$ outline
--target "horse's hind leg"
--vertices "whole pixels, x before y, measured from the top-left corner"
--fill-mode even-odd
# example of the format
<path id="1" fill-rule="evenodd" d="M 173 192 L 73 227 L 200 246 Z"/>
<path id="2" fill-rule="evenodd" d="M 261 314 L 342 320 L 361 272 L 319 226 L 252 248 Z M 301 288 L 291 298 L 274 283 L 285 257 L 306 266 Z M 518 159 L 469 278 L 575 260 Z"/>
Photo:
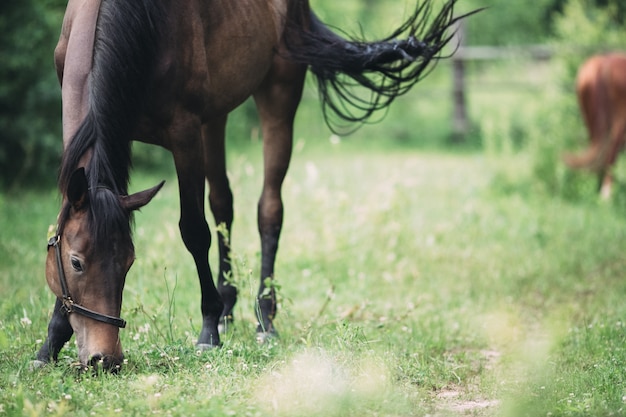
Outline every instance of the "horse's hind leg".
<path id="1" fill-rule="evenodd" d="M 626 137 L 626 119 L 621 119 L 614 115 L 610 133 L 610 146 L 604 168 L 600 174 L 599 188 L 600 194 L 603 199 L 607 199 L 611 197 L 613 185 L 613 179 L 612 168 L 616 161 L 619 154 L 623 148 Z"/>
<path id="2" fill-rule="evenodd" d="M 67 341 L 71 338 L 73 331 L 66 314 L 61 311 L 62 305 L 61 301 L 57 298 L 51 319 L 48 328 L 48 335 L 37 355 L 37 361 L 40 363 L 45 363 L 57 360 L 59 352 Z"/>
<path id="3" fill-rule="evenodd" d="M 232 280 L 231 273 L 230 235 L 233 218 L 233 197 L 226 172 L 225 145 L 224 141 L 226 121 L 226 116 L 203 126 L 203 137 L 205 153 L 205 169 L 206 177 L 209 183 L 209 202 L 218 230 L 219 267 L 218 290 L 222 298 L 224 305 L 220 322 L 220 326 L 224 332 L 233 320 L 233 309 L 237 299 L 237 289 Z"/>
<path id="4" fill-rule="evenodd" d="M 607 199 L 611 196 L 612 182 L 612 177 L 610 171 L 612 170 L 609 168 L 604 168 L 599 171 L 597 175 L 597 189 L 602 199 Z"/>
<path id="5" fill-rule="evenodd" d="M 283 218 L 283 206 L 281 194 L 281 187 L 288 168 L 292 150 L 293 122 L 302 91 L 305 71 L 304 67 L 288 63 L 277 56 L 273 67 L 264 83 L 254 96 L 262 123 L 264 162 L 264 180 L 262 192 L 258 205 L 258 227 L 261 240 L 261 280 L 257 299 L 258 307 L 257 314 L 259 322 L 257 330 L 258 338 L 262 341 L 269 335 L 275 334 L 273 320 L 276 313 L 277 303 L 275 289 L 273 285 L 274 267 Z"/>
<path id="6" fill-rule="evenodd" d="M 201 332 L 197 344 L 201 348 L 219 346 L 220 342 L 218 330 L 218 322 L 223 309 L 221 298 L 215 286 L 209 265 L 208 253 L 211 242 L 211 234 L 205 218 L 204 203 L 205 182 L 204 159 L 200 137 L 200 124 L 191 123 L 172 147 L 179 182 L 181 214 L 179 226 L 183 242 L 193 257 L 197 268 L 201 290 L 201 308 L 203 319 Z"/>

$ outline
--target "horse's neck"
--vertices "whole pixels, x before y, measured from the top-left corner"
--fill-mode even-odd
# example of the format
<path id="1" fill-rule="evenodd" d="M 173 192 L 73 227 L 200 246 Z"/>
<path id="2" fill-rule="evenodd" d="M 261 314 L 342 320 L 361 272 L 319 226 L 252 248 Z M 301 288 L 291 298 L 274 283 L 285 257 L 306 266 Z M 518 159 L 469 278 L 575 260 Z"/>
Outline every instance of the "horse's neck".
<path id="1" fill-rule="evenodd" d="M 93 49 L 95 37 L 95 31 L 100 4 L 100 0 L 69 0 L 59 41 L 55 51 L 55 63 L 62 87 L 63 117 L 63 140 L 65 149 L 86 116 L 88 111 L 88 78 L 93 58 Z"/>

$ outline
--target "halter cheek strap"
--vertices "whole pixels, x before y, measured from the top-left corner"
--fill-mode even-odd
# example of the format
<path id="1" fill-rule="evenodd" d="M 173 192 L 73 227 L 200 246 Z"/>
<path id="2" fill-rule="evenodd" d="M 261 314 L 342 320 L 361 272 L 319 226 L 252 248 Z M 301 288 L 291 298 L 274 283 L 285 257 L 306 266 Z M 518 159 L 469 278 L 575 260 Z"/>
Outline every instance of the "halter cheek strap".
<path id="1" fill-rule="evenodd" d="M 62 292 L 62 306 L 64 314 L 76 313 L 100 322 L 112 325 L 123 329 L 126 325 L 126 321 L 121 318 L 102 314 L 86 308 L 74 302 L 70 294 L 67 283 L 62 262 L 62 258 L 60 244 L 60 235 L 57 234 L 49 239 L 48 244 L 48 249 L 54 246 L 58 274 Z"/>

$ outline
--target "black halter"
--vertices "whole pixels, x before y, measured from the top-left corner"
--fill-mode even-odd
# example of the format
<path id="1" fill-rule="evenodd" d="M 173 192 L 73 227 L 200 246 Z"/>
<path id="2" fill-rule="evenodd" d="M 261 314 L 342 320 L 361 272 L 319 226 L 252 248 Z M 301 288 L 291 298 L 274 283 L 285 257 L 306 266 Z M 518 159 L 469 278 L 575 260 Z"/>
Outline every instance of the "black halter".
<path id="1" fill-rule="evenodd" d="M 74 312 L 97 321 L 112 325 L 123 329 L 126 325 L 126 321 L 121 318 L 98 313 L 75 303 L 70 295 L 63 267 L 60 244 L 60 235 L 57 234 L 48 240 L 48 248 L 55 247 L 57 268 L 62 292 L 62 308 L 66 315 Z"/>

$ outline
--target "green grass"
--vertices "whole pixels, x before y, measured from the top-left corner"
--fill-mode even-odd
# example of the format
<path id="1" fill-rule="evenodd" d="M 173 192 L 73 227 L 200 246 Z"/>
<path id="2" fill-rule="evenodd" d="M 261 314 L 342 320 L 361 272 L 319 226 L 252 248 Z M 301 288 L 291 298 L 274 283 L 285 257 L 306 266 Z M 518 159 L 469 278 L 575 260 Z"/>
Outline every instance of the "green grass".
<path id="1" fill-rule="evenodd" d="M 136 147 L 137 165 L 130 191 L 145 189 L 166 178 L 166 187 L 136 216 L 135 239 L 137 259 L 127 278 L 122 316 L 130 323 L 120 334 L 127 360 L 120 375 L 79 376 L 73 368 L 78 356 L 73 341 L 63 350 L 58 364 L 32 371 L 30 365 L 44 338 L 54 299 L 43 278 L 47 228 L 54 223 L 60 200 L 55 190 L 24 190 L 0 196 L 0 415 L 19 416 L 61 415 L 286 416 L 509 416 L 622 415 L 626 406 L 625 363 L 626 284 L 623 251 L 626 242 L 625 191 L 626 165 L 617 166 L 618 184 L 613 202 L 599 202 L 591 175 L 566 171 L 557 159 L 564 148 L 584 147 L 582 128 L 573 99 L 556 91 L 552 66 L 514 63 L 470 66 L 468 106 L 475 126 L 466 145 L 450 149 L 448 66 L 442 65 L 410 95 L 397 100 L 383 123 L 365 127 L 349 138 L 336 138 L 323 125 L 315 93 L 307 88 L 297 122 L 293 161 L 284 186 L 285 218 L 276 272 L 281 304 L 276 324 L 281 337 L 264 346 L 255 343 L 254 303 L 260 259 L 256 222 L 256 206 L 262 182 L 261 146 L 249 106 L 237 111 L 230 128 L 229 173 L 235 197 L 235 222 L 232 234 L 235 280 L 241 292 L 233 331 L 224 336 L 222 349 L 199 353 L 193 347 L 200 328 L 199 288 L 193 264 L 179 237 L 177 183 L 170 159 L 156 148 Z M 536 86 L 531 90 L 508 85 L 499 80 Z M 216 248 L 211 248 L 211 261 L 216 265 Z"/>
<path id="2" fill-rule="evenodd" d="M 254 218 L 261 179 L 260 144 L 254 144 L 231 151 L 229 160 L 236 210 L 233 244 L 236 279 L 241 291 L 234 330 L 225 336 L 222 349 L 200 353 L 193 348 L 200 324 L 198 284 L 192 263 L 178 236 L 177 182 L 171 171 L 134 173 L 133 191 L 149 187 L 166 175 L 167 187 L 136 217 L 137 260 L 126 281 L 123 315 L 130 324 L 121 334 L 127 360 L 121 375 L 79 376 L 72 366 L 78 356 L 72 342 L 63 350 L 58 364 L 34 371 L 28 367 L 44 337 L 53 299 L 43 277 L 46 231 L 57 212 L 58 200 L 55 191 L 1 195 L 0 316 L 0 415 L 169 415 L 308 416 L 511 415 L 620 415 L 624 407 L 625 271 L 626 219 L 611 204 L 568 202 L 528 185 L 528 161 L 521 157 L 497 159 L 477 153 L 449 154 L 391 149 L 386 152 L 359 149 L 359 142 L 344 141 L 336 145 L 299 143 L 284 189 L 286 216 L 276 270 L 281 302 L 277 323 L 281 338 L 261 346 L 255 343 L 253 304 L 259 266 L 259 247 Z"/>

